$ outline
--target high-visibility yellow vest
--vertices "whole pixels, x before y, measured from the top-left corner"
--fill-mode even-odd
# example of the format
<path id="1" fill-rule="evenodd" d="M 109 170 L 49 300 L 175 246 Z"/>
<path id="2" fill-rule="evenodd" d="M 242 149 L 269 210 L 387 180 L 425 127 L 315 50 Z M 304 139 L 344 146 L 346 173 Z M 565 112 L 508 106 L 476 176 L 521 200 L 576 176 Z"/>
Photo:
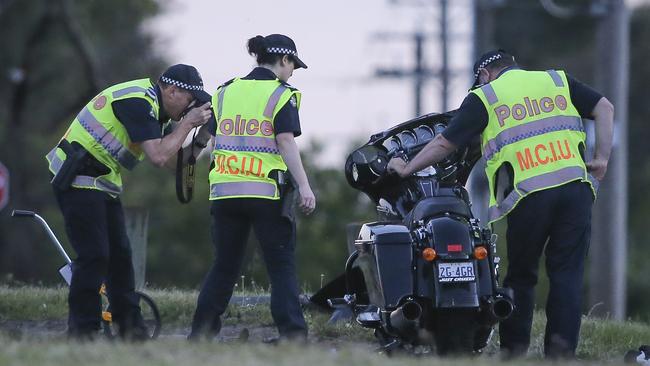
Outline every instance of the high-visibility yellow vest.
<path id="1" fill-rule="evenodd" d="M 113 111 L 112 105 L 114 101 L 130 98 L 140 98 L 146 100 L 151 106 L 151 112 L 153 117 L 158 120 L 160 109 L 153 84 L 148 78 L 121 83 L 110 87 L 100 93 L 89 102 L 79 113 L 73 121 L 63 137 L 70 142 L 77 142 L 96 159 L 108 167 L 110 171 L 108 174 L 97 177 L 79 175 L 72 181 L 72 187 L 90 189 L 95 189 L 106 192 L 113 196 L 119 195 L 122 191 L 121 169 L 125 168 L 131 170 L 144 158 L 144 154 L 139 145 L 132 143 L 124 126 L 117 118 Z M 56 176 L 67 156 L 61 148 L 55 147 L 46 156 L 50 171 Z"/>
<path id="2" fill-rule="evenodd" d="M 563 71 L 529 71 L 514 69 L 506 72 L 495 80 L 473 91 L 483 102 L 489 117 L 487 126 L 481 136 L 482 152 L 487 161 L 486 170 L 490 191 L 490 200 L 488 214 L 490 224 L 508 214 L 522 198 L 533 192 L 555 187 L 577 180 L 590 183 L 595 197 L 598 182 L 587 172 L 583 157 L 586 137 L 581 117 L 571 101 L 567 78 Z M 503 198 L 498 198 L 495 185 L 497 171 L 505 164 L 510 164 L 513 174 L 513 190 Z"/>
<path id="3" fill-rule="evenodd" d="M 287 167 L 277 147 L 274 125 L 274 119 L 279 110 L 288 102 L 294 103 L 298 109 L 301 95 L 299 91 L 278 80 L 253 80 L 235 79 L 219 87 L 213 98 L 212 103 L 217 122 L 213 155 L 214 166 L 209 173 L 210 189 L 210 200 L 250 197 L 276 200 L 280 198 L 276 181 L 268 175 L 273 170 L 287 171 Z"/>

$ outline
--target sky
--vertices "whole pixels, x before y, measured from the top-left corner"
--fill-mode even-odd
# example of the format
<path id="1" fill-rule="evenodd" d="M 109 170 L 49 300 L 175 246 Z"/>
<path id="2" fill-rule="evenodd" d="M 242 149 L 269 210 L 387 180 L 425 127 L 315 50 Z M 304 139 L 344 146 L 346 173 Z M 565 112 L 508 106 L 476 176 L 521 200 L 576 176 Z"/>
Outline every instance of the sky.
<path id="1" fill-rule="evenodd" d="M 255 65 L 254 58 L 246 53 L 245 42 L 253 36 L 280 33 L 290 36 L 296 43 L 299 55 L 310 68 L 297 70 L 288 82 L 302 91 L 300 115 L 303 135 L 296 140 L 304 148 L 313 138 L 324 143 L 325 151 L 318 159 L 317 164 L 340 166 L 350 151 L 352 141 L 366 141 L 370 135 L 414 117 L 414 96 L 412 79 L 378 79 L 374 75 L 377 68 L 395 68 L 410 69 L 414 66 L 413 43 L 407 35 L 419 30 L 428 36 L 424 51 L 426 66 L 434 70 L 440 66 L 439 27 L 439 0 L 331 0 L 327 1 L 251 0 L 228 1 L 204 0 L 168 0 L 163 2 L 163 14 L 146 25 L 148 31 L 154 33 L 158 41 L 157 48 L 171 63 L 186 63 L 196 66 L 202 75 L 207 92 L 213 93 L 220 84 L 236 76 L 245 76 Z M 456 75 L 451 79 L 448 110 L 458 108 L 471 83 L 472 47 L 472 0 L 449 0 L 448 31 L 451 35 L 449 65 Z M 425 83 L 422 113 L 446 111 L 440 103 L 440 83 L 434 78 Z M 626 0 L 631 6 L 646 3 L 650 0 Z"/>
<path id="2" fill-rule="evenodd" d="M 400 6 L 385 0 L 341 0 L 300 2 L 283 0 L 267 1 L 256 0 L 222 1 L 195 0 L 191 1 L 173 0 L 166 3 L 163 14 L 147 25 L 159 40 L 158 47 L 171 63 L 186 63 L 196 66 L 202 75 L 207 92 L 213 93 L 220 84 L 236 76 L 245 76 L 255 65 L 255 59 L 247 53 L 245 46 L 247 39 L 259 34 L 281 33 L 290 36 L 296 43 L 299 55 L 310 68 L 297 70 L 288 82 L 302 91 L 300 115 L 303 135 L 296 140 L 304 148 L 312 138 L 325 143 L 325 151 L 317 163 L 329 165 L 342 164 L 350 149 L 351 140 L 366 141 L 370 135 L 414 117 L 412 81 L 408 79 L 398 80 L 376 79 L 374 75 L 376 68 L 412 68 L 414 64 L 413 45 L 407 35 L 419 30 L 430 36 L 425 45 L 425 57 L 428 67 L 435 68 L 440 64 L 438 42 L 439 9 L 422 0 L 404 0 Z M 459 75 L 452 80 L 452 95 L 449 101 L 451 110 L 461 103 L 470 82 L 471 16 L 470 0 L 453 0 L 449 8 L 449 29 L 459 41 L 450 50 L 449 64 Z M 440 111 L 438 82 L 430 79 L 424 90 L 423 112 Z"/>

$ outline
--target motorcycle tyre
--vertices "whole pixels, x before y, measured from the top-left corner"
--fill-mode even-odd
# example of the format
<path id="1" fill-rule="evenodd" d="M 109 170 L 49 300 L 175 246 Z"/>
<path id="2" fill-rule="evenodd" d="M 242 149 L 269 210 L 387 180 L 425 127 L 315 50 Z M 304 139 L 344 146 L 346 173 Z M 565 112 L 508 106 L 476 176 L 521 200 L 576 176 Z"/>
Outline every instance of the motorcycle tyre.
<path id="1" fill-rule="evenodd" d="M 477 318 L 475 309 L 438 309 L 435 313 L 433 326 L 434 336 L 434 341 L 437 354 L 441 356 L 467 356 L 474 354 L 475 339 L 475 335 L 477 327 Z"/>

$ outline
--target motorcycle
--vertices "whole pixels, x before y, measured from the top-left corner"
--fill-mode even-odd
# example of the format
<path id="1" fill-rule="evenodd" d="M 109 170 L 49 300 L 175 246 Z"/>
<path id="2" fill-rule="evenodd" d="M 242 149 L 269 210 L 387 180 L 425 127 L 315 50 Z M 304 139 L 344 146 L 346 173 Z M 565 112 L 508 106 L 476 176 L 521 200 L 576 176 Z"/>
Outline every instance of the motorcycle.
<path id="1" fill-rule="evenodd" d="M 496 237 L 472 215 L 469 195 L 463 185 L 481 152 L 468 148 L 459 149 L 443 161 L 406 178 L 387 172 L 387 162 L 394 157 L 413 158 L 425 145 L 444 130 L 453 113 L 449 113 L 424 115 L 372 136 L 367 143 L 350 154 L 345 165 L 346 178 L 352 187 L 365 193 L 376 203 L 379 221 L 363 224 L 354 243 L 355 250 L 347 260 L 345 272 L 346 293 L 343 297 L 329 298 L 328 303 L 333 308 L 345 307 L 352 310 L 358 324 L 373 329 L 383 351 L 390 352 L 400 349 L 414 350 L 421 346 L 429 347 L 441 355 L 478 353 L 487 345 L 497 323 L 508 318 L 514 310 L 511 291 L 497 286 L 499 259 L 496 255 Z M 362 286 L 353 283 L 360 273 Z"/>

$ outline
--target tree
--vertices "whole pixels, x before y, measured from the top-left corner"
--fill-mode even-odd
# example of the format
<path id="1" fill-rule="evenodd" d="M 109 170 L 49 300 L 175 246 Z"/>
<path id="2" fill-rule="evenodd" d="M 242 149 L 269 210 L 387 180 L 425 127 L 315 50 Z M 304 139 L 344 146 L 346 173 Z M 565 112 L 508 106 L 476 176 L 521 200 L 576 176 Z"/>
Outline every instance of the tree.
<path id="1" fill-rule="evenodd" d="M 649 240 L 647 233 L 648 216 L 650 218 L 650 197 L 647 193 L 650 186 L 650 158 L 647 145 L 650 140 L 650 131 L 647 125 L 650 118 L 650 111 L 647 107 L 647 86 L 650 81 L 650 70 L 647 65 L 647 61 L 650 57 L 650 5 L 636 10 L 631 19 L 630 61 L 629 136 L 629 187 L 630 196 L 629 203 L 629 251 L 628 294 L 629 314 L 650 321 L 650 299 L 647 295 L 648 287 L 647 280 L 650 276 L 650 267 L 647 262 L 647 251 Z"/>
<path id="2" fill-rule="evenodd" d="M 76 113 L 100 90 L 110 84 L 144 75 L 156 75 L 163 68 L 163 60 L 152 50 L 151 36 L 141 31 L 141 22 L 159 12 L 159 7 L 154 0 L 137 1 L 119 0 L 109 2 L 70 0 L 35 0 L 31 1 L 4 1 L 0 7 L 0 48 L 12 51 L 0 53 L 0 156 L 11 172 L 12 191 L 10 205 L 0 217 L 0 272 L 14 273 L 18 278 L 52 278 L 58 261 L 45 236 L 30 222 L 18 222 L 7 217 L 10 208 L 23 208 L 37 210 L 48 218 L 63 239 L 62 220 L 56 209 L 53 195 L 48 183 L 49 178 L 44 156 L 56 143 Z"/>

